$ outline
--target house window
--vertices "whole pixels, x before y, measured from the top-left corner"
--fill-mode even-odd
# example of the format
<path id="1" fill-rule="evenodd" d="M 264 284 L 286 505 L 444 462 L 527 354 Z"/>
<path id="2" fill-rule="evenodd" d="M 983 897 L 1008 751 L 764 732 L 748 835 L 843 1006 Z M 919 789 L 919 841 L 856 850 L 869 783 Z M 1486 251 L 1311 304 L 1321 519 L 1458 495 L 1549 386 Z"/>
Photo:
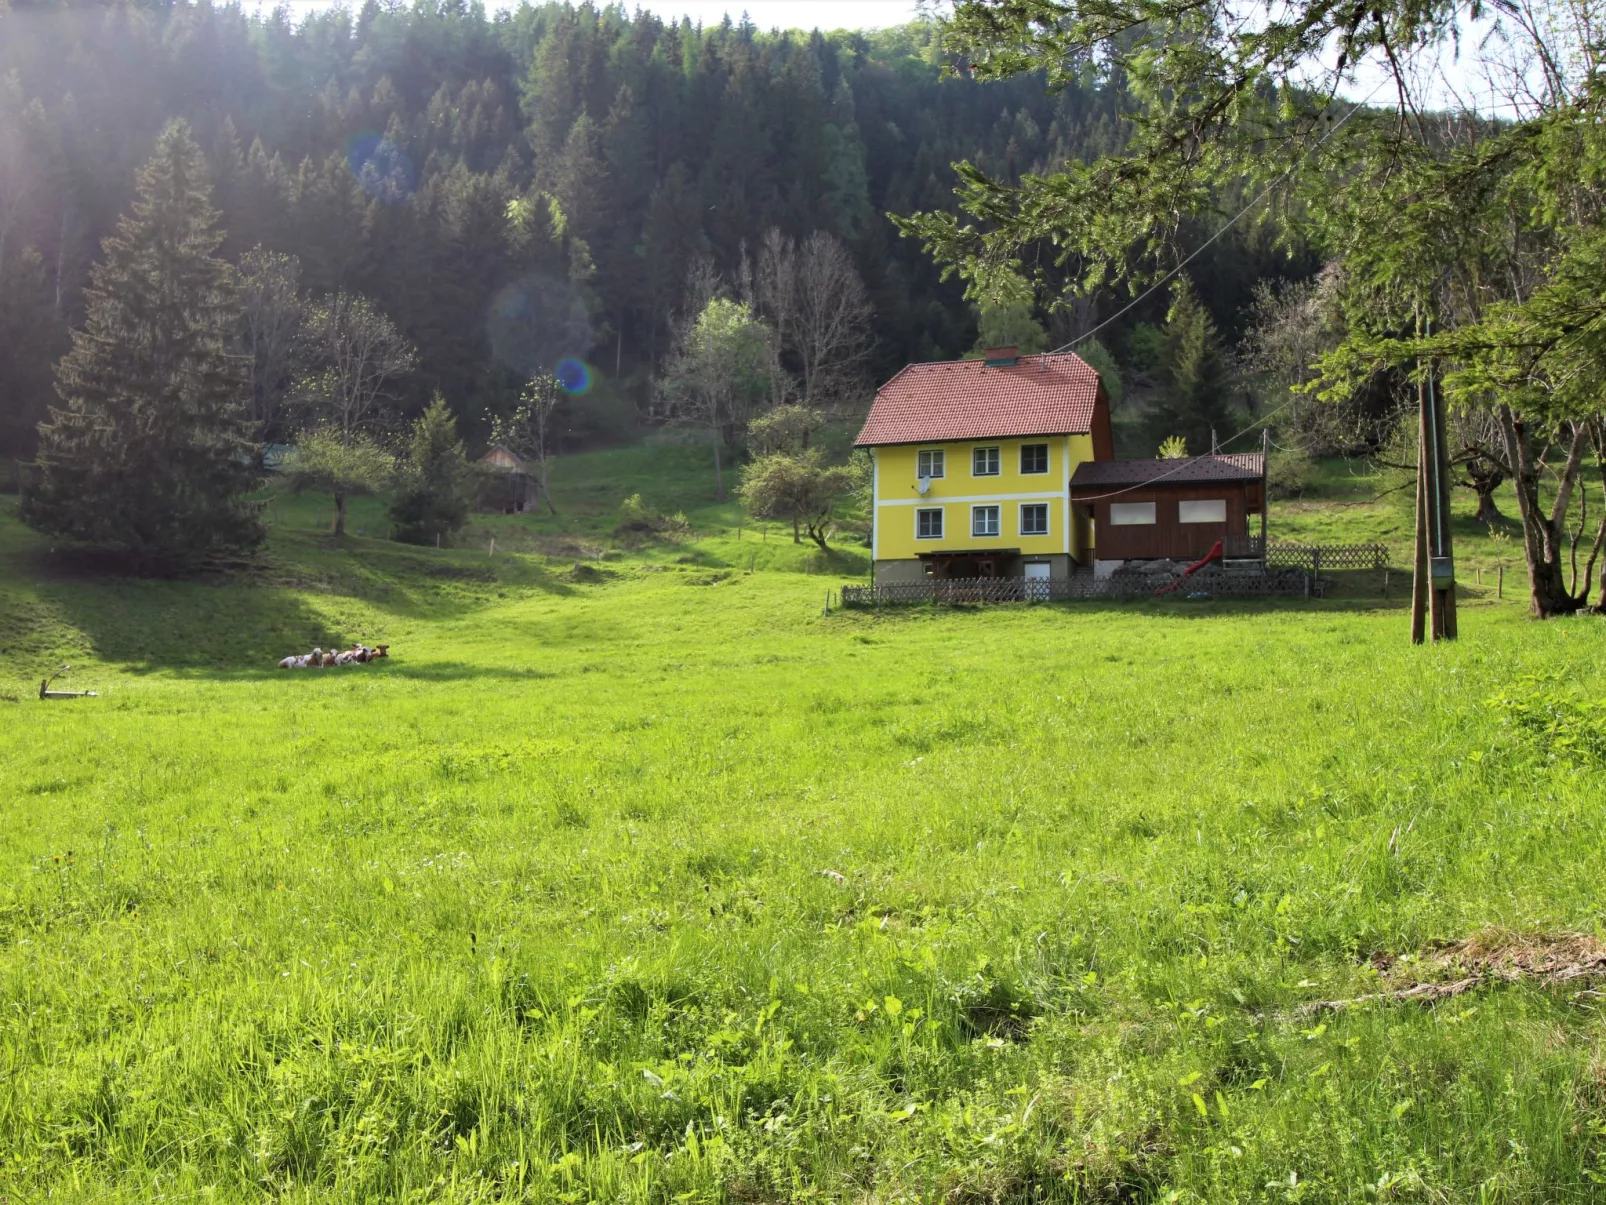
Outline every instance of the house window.
<path id="1" fill-rule="evenodd" d="M 921 539 L 941 539 L 944 533 L 943 512 L 942 508 L 918 508 L 916 512 L 916 538 Z"/>
<path id="2" fill-rule="evenodd" d="M 917 457 L 917 476 L 923 478 L 943 478 L 945 474 L 945 457 L 943 449 L 918 450 Z"/>
<path id="3" fill-rule="evenodd" d="M 1227 519 L 1227 505 L 1226 499 L 1179 501 L 1179 522 L 1183 524 L 1196 523 L 1225 523 Z"/>
<path id="4" fill-rule="evenodd" d="M 1024 444 L 1020 450 L 1020 473 L 1025 474 L 1046 474 L 1049 470 L 1049 450 L 1047 444 Z"/>
<path id="5" fill-rule="evenodd" d="M 1109 521 L 1112 526 L 1131 525 L 1151 525 L 1156 523 L 1156 504 L 1152 502 L 1133 502 L 1131 503 L 1111 503 Z"/>
<path id="6" fill-rule="evenodd" d="M 996 537 L 1000 535 L 1000 507 L 996 505 L 972 506 L 972 534 L 976 537 Z"/>
<path id="7" fill-rule="evenodd" d="M 1021 504 L 1020 511 L 1020 535 L 1025 536 L 1041 536 L 1049 534 L 1049 506 L 1045 503 Z"/>
<path id="8" fill-rule="evenodd" d="M 998 447 L 981 447 L 973 449 L 973 476 L 996 476 L 1000 474 L 1000 466 L 1001 462 L 1000 451 Z"/>

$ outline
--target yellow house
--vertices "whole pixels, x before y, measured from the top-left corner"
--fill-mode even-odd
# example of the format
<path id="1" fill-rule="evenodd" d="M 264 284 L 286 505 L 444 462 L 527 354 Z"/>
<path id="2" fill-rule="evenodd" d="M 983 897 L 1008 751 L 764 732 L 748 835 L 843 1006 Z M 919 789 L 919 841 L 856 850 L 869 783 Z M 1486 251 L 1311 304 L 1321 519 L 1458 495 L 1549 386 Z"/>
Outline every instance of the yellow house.
<path id="1" fill-rule="evenodd" d="M 1074 564 L 1091 564 L 1093 538 L 1091 518 L 1073 510 L 1068 482 L 1079 463 L 1113 458 L 1108 401 L 1096 371 L 1075 354 L 1020 356 L 1016 348 L 996 348 L 981 359 L 908 365 L 880 388 L 855 446 L 869 448 L 874 462 L 872 555 L 877 582 L 919 581 L 929 577 L 1068 577 Z"/>

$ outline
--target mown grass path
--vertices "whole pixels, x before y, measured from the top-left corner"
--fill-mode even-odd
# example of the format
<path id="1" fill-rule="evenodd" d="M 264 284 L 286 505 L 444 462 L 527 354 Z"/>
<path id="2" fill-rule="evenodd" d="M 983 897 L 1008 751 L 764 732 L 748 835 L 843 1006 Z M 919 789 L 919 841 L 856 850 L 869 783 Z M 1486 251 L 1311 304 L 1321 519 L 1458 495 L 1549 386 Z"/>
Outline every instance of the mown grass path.
<path id="1" fill-rule="evenodd" d="M 1524 934 L 1600 928 L 1606 836 L 1596 746 L 1606 629 L 1591 619 L 1532 625 L 1509 607 L 1468 607 L 1456 647 L 1408 649 L 1401 610 L 1368 604 L 1084 606 L 820 616 L 821 578 L 628 559 L 565 574 L 563 561 L 425 552 L 281 532 L 255 584 L 137 583 L 36 572 L 40 549 L 7 518 L 0 526 L 13 571 L 0 587 L 8 700 L 0 708 L 0 1194 L 19 1201 L 1008 1200 L 1596 1200 L 1606 1119 L 1601 1020 L 1589 982 L 1489 986 L 1445 1002 L 1305 1016 L 1302 1004 L 1378 991 L 1374 954 L 1407 954 L 1493 927 Z M 266 666 L 295 647 L 357 636 L 392 643 L 392 661 L 356 669 L 282 674 Z M 25 694 L 41 665 L 61 659 L 101 698 L 44 704 Z"/>

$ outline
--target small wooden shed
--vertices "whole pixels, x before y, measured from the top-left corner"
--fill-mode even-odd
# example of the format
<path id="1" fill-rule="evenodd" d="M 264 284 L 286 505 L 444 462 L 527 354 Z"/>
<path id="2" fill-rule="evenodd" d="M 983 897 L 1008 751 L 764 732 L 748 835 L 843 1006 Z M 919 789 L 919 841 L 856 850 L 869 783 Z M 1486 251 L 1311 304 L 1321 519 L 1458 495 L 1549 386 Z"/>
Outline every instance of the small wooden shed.
<path id="1" fill-rule="evenodd" d="M 1265 551 L 1266 463 L 1263 453 L 1205 455 L 1174 459 L 1090 461 L 1078 465 L 1070 480 L 1071 505 L 1094 524 L 1095 559 L 1100 563 L 1163 559 L 1192 562 L 1206 555 L 1217 540 L 1223 541 L 1228 558 L 1262 559 Z"/>
<path id="2" fill-rule="evenodd" d="M 484 509 L 504 513 L 523 513 L 534 497 L 531 475 L 527 463 L 504 445 L 498 444 L 491 447 L 478 461 L 484 471 L 485 482 L 481 493 L 481 504 Z"/>

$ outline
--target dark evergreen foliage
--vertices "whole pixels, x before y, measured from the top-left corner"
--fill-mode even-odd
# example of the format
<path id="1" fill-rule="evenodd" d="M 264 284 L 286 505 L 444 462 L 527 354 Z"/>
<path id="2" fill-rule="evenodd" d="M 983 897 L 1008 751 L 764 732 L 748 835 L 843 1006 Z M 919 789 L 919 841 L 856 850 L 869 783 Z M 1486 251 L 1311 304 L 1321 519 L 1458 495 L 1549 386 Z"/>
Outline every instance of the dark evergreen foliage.
<path id="1" fill-rule="evenodd" d="M 1149 415 L 1152 440 L 1156 445 L 1168 437 L 1182 437 L 1192 455 L 1213 451 L 1213 441 L 1225 441 L 1237 432 L 1229 402 L 1230 376 L 1214 320 L 1200 302 L 1187 278 L 1182 276 L 1174 290 L 1166 325 L 1162 368 L 1164 381 L 1161 396 Z"/>
<path id="2" fill-rule="evenodd" d="M 468 465 L 452 411 L 438 394 L 414 423 L 407 455 L 389 515 L 396 526 L 396 538 L 408 543 L 427 544 L 458 531 L 468 519 Z"/>
<path id="3" fill-rule="evenodd" d="M 262 536 L 256 510 L 243 499 L 258 480 L 259 459 L 247 413 L 244 363 L 230 348 L 241 317 L 231 268 L 213 254 L 221 242 L 204 158 L 181 120 L 161 133 L 154 158 L 138 172 L 134 205 L 103 245 L 103 259 L 92 270 L 85 321 L 56 370 L 61 406 L 51 408 L 24 498 L 23 516 L 32 526 L 74 542 L 129 553 L 143 569 L 182 566 L 215 551 L 252 548 Z"/>
<path id="4" fill-rule="evenodd" d="M 617 393 L 646 408 L 693 257 L 711 252 L 727 277 L 773 226 L 797 240 L 821 229 L 846 242 L 877 310 L 871 378 L 884 378 L 909 360 L 962 356 L 977 340 L 974 309 L 913 240 L 901 238 L 884 214 L 952 206 L 953 161 L 967 158 L 1007 179 L 1119 147 L 1127 137 L 1119 90 L 1072 85 L 1051 96 L 1037 77 L 986 84 L 943 76 L 934 27 L 924 23 L 870 34 L 762 33 L 744 22 L 699 28 L 614 6 L 527 5 L 507 12 L 454 3 L 321 9 L 292 22 L 285 9 L 258 17 L 226 5 L 186 4 L 0 10 L 0 82 L 16 74 L 0 103 L 0 159 L 13 152 L 18 168 L 0 179 L 27 182 L 0 246 L 0 341 L 27 363 L 0 375 L 0 437 L 25 456 L 43 368 L 61 352 L 50 334 L 82 321 L 87 262 L 126 204 L 133 173 L 168 118 L 187 117 L 211 167 L 227 237 L 220 254 L 233 261 L 255 246 L 298 257 L 302 286 L 313 298 L 337 289 L 369 296 L 418 348 L 421 368 L 402 402 L 415 415 L 438 387 L 449 398 L 469 439 L 483 440 L 495 415 L 509 411 L 533 366 L 499 348 L 492 329 L 527 303 L 584 305 L 587 328 L 564 353 L 589 358 Z M 1216 244 L 1197 284 L 1220 325 L 1230 331 L 1256 277 L 1278 273 L 1283 255 L 1228 235 Z M 1164 299 L 1131 319 L 1162 317 Z M 610 433 L 576 428 L 570 440 Z"/>

